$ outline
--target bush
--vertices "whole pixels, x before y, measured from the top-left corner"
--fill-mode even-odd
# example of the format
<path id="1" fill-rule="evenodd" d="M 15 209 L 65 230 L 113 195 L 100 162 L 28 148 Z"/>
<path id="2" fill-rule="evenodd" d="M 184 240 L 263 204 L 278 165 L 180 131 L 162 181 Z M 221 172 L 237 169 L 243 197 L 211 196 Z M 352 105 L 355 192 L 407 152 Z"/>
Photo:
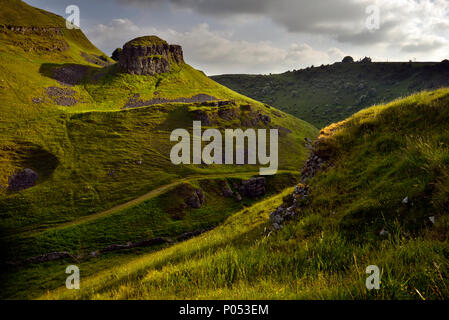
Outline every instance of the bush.
<path id="1" fill-rule="evenodd" d="M 346 56 L 342 61 L 342 63 L 353 63 L 354 61 L 354 59 L 350 56 Z"/>

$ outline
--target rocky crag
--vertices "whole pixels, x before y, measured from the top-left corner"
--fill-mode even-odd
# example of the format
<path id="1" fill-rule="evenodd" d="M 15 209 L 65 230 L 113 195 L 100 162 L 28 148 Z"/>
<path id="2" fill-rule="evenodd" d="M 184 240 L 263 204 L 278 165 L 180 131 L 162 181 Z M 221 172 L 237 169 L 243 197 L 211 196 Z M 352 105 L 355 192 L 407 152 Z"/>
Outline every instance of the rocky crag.
<path id="1" fill-rule="evenodd" d="M 213 101 L 218 99 L 214 97 L 206 94 L 199 94 L 189 98 L 178 98 L 174 99 L 156 98 L 151 99 L 145 101 L 140 99 L 140 94 L 136 94 L 130 98 L 124 107 L 124 109 L 142 107 L 155 105 L 159 104 L 170 103 L 200 103 Z"/>
<path id="2" fill-rule="evenodd" d="M 34 52 L 45 51 L 49 52 L 56 51 L 62 52 L 69 49 L 69 45 L 64 38 L 62 28 L 58 27 L 15 26 L 11 25 L 0 25 L 0 34 L 3 34 L 7 36 L 14 36 L 12 43 L 14 46 L 19 47 L 28 52 Z"/>
<path id="3" fill-rule="evenodd" d="M 270 213 L 270 223 L 273 229 L 277 230 L 281 229 L 286 222 L 291 220 L 299 215 L 301 211 L 300 207 L 306 204 L 307 200 L 311 193 L 310 187 L 306 184 L 307 180 L 314 177 L 317 172 L 325 167 L 330 166 L 330 157 L 327 151 L 319 148 L 322 140 L 318 140 L 313 145 L 312 141 L 306 138 L 304 144 L 310 151 L 310 155 L 301 172 L 301 183 L 295 186 L 293 194 L 288 196 L 283 199 L 283 203 L 274 211 Z"/>
<path id="4" fill-rule="evenodd" d="M 170 72 L 171 68 L 175 64 L 179 65 L 184 63 L 182 47 L 178 45 L 170 45 L 165 41 L 155 36 L 145 36 L 130 41 L 124 45 L 122 50 L 119 54 L 119 65 L 124 72 L 137 75 L 152 75 L 166 73 Z"/>
<path id="5" fill-rule="evenodd" d="M 212 229 L 211 227 L 197 230 L 186 232 L 174 237 L 158 237 L 146 239 L 135 242 L 128 242 L 125 244 L 113 244 L 95 251 L 73 254 L 67 251 L 56 252 L 52 252 L 33 257 L 20 261 L 7 261 L 0 265 L 11 267 L 33 264 L 37 264 L 52 261 L 60 260 L 83 261 L 90 258 L 95 258 L 105 253 L 128 249 L 154 246 L 161 245 L 167 245 L 186 240 L 199 235 Z M 221 182 L 221 196 L 228 198 L 233 198 L 237 201 L 242 201 L 244 197 L 252 199 L 258 199 L 266 195 L 267 182 L 265 177 L 255 177 L 230 183 L 226 179 Z M 184 204 L 176 210 L 182 210 L 187 208 L 198 209 L 202 207 L 206 202 L 206 193 L 200 188 L 193 188 L 186 184 L 184 184 L 175 191 L 182 197 L 184 197 Z M 13 185 L 21 187 L 25 184 L 34 185 L 36 182 L 28 177 L 32 176 L 37 179 L 37 174 L 28 169 L 12 177 L 16 179 L 22 178 Z"/>
<path id="6" fill-rule="evenodd" d="M 233 197 L 238 201 L 242 201 L 243 197 L 247 197 L 253 199 L 263 197 L 266 193 L 266 179 L 263 177 L 254 177 L 256 178 L 251 178 L 247 180 L 244 180 L 239 183 L 233 183 L 231 188 L 227 180 L 223 181 L 221 191 L 223 196 L 228 198 Z"/>

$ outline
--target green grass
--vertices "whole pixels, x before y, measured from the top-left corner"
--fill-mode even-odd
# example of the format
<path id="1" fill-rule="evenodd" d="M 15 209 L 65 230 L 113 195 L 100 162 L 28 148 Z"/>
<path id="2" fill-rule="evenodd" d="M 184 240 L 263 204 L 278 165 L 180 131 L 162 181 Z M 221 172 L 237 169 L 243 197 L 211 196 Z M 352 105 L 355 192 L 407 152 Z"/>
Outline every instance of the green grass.
<path id="1" fill-rule="evenodd" d="M 22 258 L 45 253 L 59 251 L 68 251 L 75 256 L 82 257 L 79 262 L 90 272 L 84 274 L 93 274 L 98 271 L 91 267 L 102 263 L 96 259 L 85 258 L 90 252 L 102 249 L 112 244 L 124 244 L 157 237 L 175 237 L 185 232 L 189 232 L 211 228 L 217 226 L 228 217 L 245 207 L 250 206 L 261 199 L 244 198 L 242 202 L 238 202 L 233 198 L 226 198 L 222 196 L 221 186 L 224 181 L 237 182 L 242 180 L 236 177 L 227 179 L 219 178 L 195 180 L 183 183 L 159 195 L 135 205 L 101 217 L 93 221 L 84 221 L 77 224 L 46 230 L 36 233 L 26 233 L 10 239 L 11 243 L 4 242 L 3 255 L 15 258 L 17 262 Z M 35 286 L 49 290 L 59 287 L 51 281 L 55 269 L 61 265 L 61 261 L 43 263 L 44 267 L 34 264 L 4 269 L 2 298 L 35 298 L 43 292 Z M 298 174 L 286 173 L 267 178 L 267 195 L 272 195 L 282 190 L 287 186 L 295 183 L 300 178 Z M 184 208 L 184 198 L 190 194 L 193 188 L 201 188 L 206 194 L 206 203 L 200 209 Z M 125 256 L 134 257 L 137 252 L 157 250 L 161 246 L 153 246 L 152 250 L 139 248 L 111 254 L 106 254 L 106 257 L 116 256 L 121 257 Z M 23 283 L 33 280 L 34 285 L 30 286 Z M 104 254 L 97 259 L 104 260 Z"/>
<path id="2" fill-rule="evenodd" d="M 191 127 L 193 119 L 192 110 L 197 109 L 197 105 L 173 104 L 135 109 L 122 110 L 128 99 L 139 93 L 141 99 L 190 97 L 199 93 L 212 95 L 220 99 L 231 99 L 238 104 L 251 103 L 253 108 L 271 116 L 273 124 L 291 129 L 292 133 L 280 139 L 281 157 L 280 169 L 295 171 L 307 155 L 302 143 L 304 137 L 312 138 L 317 132 L 313 126 L 272 109 L 221 86 L 186 64 L 173 68 L 172 72 L 158 76 L 133 76 L 118 72 L 116 65 L 104 68 L 88 64 L 80 54 L 85 51 L 90 54 L 102 55 L 93 47 L 89 52 L 84 39 L 63 35 L 70 47 L 67 51 L 26 51 L 22 47 L 13 45 L 20 35 L 10 32 L 1 35 L 2 45 L 0 51 L 1 88 L 0 109 L 2 116 L 0 123 L 0 154 L 4 160 L 0 164 L 0 210 L 2 217 L 1 227 L 3 234 L 11 234 L 68 222 L 103 210 L 133 199 L 153 189 L 190 175 L 256 171 L 256 166 L 242 166 L 238 168 L 231 166 L 176 166 L 170 163 L 169 155 L 172 144 L 168 139 L 173 129 Z M 45 88 L 52 86 L 62 87 L 52 76 L 54 70 L 69 64 L 85 65 L 88 69 L 86 77 L 78 84 L 70 88 L 76 92 L 75 97 L 81 100 L 75 106 L 67 107 L 58 106 L 46 96 Z M 19 193 L 6 192 L 8 176 L 25 167 L 29 167 L 41 174 L 37 186 Z M 23 10 L 14 6 L 19 4 L 37 16 L 36 21 L 48 21 L 37 25 L 59 26 L 64 22 L 61 17 L 56 25 L 54 15 L 47 15 L 20 2 L 15 2 L 12 11 Z M 33 146 L 42 156 L 35 158 L 24 151 L 23 145 Z M 238 120 L 232 122 L 220 120 L 216 127 L 222 128 L 238 126 Z M 11 23 L 7 9 L 0 16 L 0 23 Z M 47 38 L 34 34 L 24 34 L 25 38 Z M 32 103 L 34 98 L 41 98 L 43 103 Z"/>
<path id="3" fill-rule="evenodd" d="M 64 30 L 64 34 L 52 40 L 37 34 L 1 33 L 0 38 L 0 217 L 2 260 L 18 260 L 53 251 L 67 251 L 80 256 L 109 245 L 159 236 L 175 237 L 183 232 L 213 227 L 214 229 L 188 241 L 171 245 L 120 251 L 77 261 L 58 261 L 1 269 L 2 298 L 89 299 L 419 299 L 443 299 L 448 297 L 449 161 L 449 89 L 427 92 L 364 110 L 342 122 L 322 129 L 318 153 L 330 155 L 330 165 L 309 182 L 312 194 L 302 205 L 297 218 L 278 232 L 270 232 L 268 216 L 293 189 L 281 190 L 297 181 L 297 172 L 309 154 L 303 145 L 305 137 L 312 139 L 319 133 L 312 125 L 223 87 L 188 65 L 175 66 L 170 73 L 157 76 L 133 76 L 120 73 L 116 65 L 100 68 L 86 61 L 81 54 L 102 55 L 81 33 Z M 251 176 L 258 166 L 173 166 L 169 159 L 171 131 L 176 128 L 190 128 L 196 111 L 217 112 L 213 108 L 196 104 L 175 103 L 123 110 L 124 104 L 137 93 L 143 101 L 157 97 L 171 99 L 202 94 L 212 95 L 219 99 L 235 101 L 238 117 L 230 121 L 219 119 L 216 125 L 220 130 L 239 127 L 253 115 L 244 108 L 249 103 L 253 111 L 271 116 L 270 126 L 259 124 L 259 128 L 282 127 L 292 131 L 280 137 L 280 173 L 268 179 L 268 195 L 280 194 L 269 198 L 237 201 L 220 196 L 220 184 L 225 178 L 230 182 Z M 410 87 L 408 67 L 433 69 L 431 65 L 375 64 L 368 65 L 352 64 L 351 84 L 339 82 L 340 76 L 331 76 L 326 68 L 319 68 L 320 77 L 343 87 L 342 105 L 348 105 L 365 90 L 350 91 L 366 68 L 379 68 L 385 72 L 384 85 L 375 88 L 386 100 L 402 94 Z M 45 87 L 62 87 L 54 78 L 54 70 L 72 64 L 85 65 L 88 74 L 72 88 L 79 103 L 71 107 L 58 106 L 46 96 Z M 316 70 L 287 74 L 292 84 L 285 83 L 285 88 L 293 88 L 298 76 L 303 86 L 297 93 L 305 107 L 330 103 L 329 84 L 312 82 Z M 0 13 L 0 24 L 28 25 L 29 15 L 34 15 L 37 26 L 62 26 L 62 20 L 14 0 Z M 39 172 L 38 186 L 19 192 L 7 192 L 8 176 L 25 167 Z M 81 267 L 81 290 L 75 292 L 64 289 L 65 267 L 74 263 Z M 373 263 L 382 269 L 381 290 L 369 292 L 365 287 L 365 268 Z M 320 125 L 359 109 L 336 110 L 328 107 L 311 111 L 318 116 L 309 118 Z M 183 207 L 184 197 L 196 187 L 206 192 L 206 205 L 196 210 Z M 286 97 L 281 81 L 265 91 L 277 98 Z M 429 80 L 424 72 L 413 79 L 429 87 L 440 81 L 439 75 Z M 64 40 L 70 47 L 65 51 L 45 50 L 64 45 Z M 381 228 L 389 231 L 389 237 L 379 236 Z M 24 15 L 14 21 L 13 14 L 21 10 Z M 406 196 L 411 200 L 407 206 L 401 202 Z M 389 67 L 398 68 L 393 74 L 386 71 Z M 382 95 L 390 84 L 392 93 Z M 431 224 L 429 216 L 435 216 L 436 224 Z"/>
<path id="4" fill-rule="evenodd" d="M 314 189 L 317 195 L 315 201 L 329 212 L 335 212 L 335 216 L 341 219 L 340 225 L 356 238 L 368 237 L 381 229 L 383 224 L 397 220 L 410 232 L 418 233 L 429 224 L 428 216 L 446 216 L 449 196 L 447 186 L 449 182 L 448 178 L 449 132 L 448 122 L 449 116 L 449 92 L 447 88 L 438 91 L 421 93 L 386 105 L 376 106 L 362 111 L 339 124 L 323 129 L 322 136 L 327 138 L 320 151 L 332 155 L 336 168 L 328 171 L 316 178 L 319 182 L 314 184 Z M 402 200 L 407 197 L 411 200 L 410 207 L 402 205 Z"/>
<path id="5" fill-rule="evenodd" d="M 198 104 L 174 103 L 124 110 L 125 104 L 138 93 L 143 101 L 158 98 L 172 99 L 203 94 L 234 102 L 238 117 L 230 121 L 218 117 L 215 127 L 221 129 L 242 127 L 242 123 L 255 115 L 241 109 L 241 105 L 250 104 L 253 111 L 270 116 L 270 125 L 257 124 L 258 128 L 284 127 L 291 132 L 280 136 L 279 174 L 271 178 L 269 195 L 297 181 L 297 171 L 308 155 L 303 145 L 304 138 L 314 138 L 319 131 L 311 125 L 235 92 L 213 81 L 187 64 L 173 65 L 170 73 L 154 76 L 138 76 L 121 73 L 117 65 L 102 68 L 85 60 L 86 54 L 95 60 L 104 55 L 78 30 L 66 30 L 63 18 L 29 6 L 19 1 L 1 1 L 0 25 L 47 28 L 61 28 L 62 34 L 51 37 L 44 31 L 19 33 L 6 29 L 0 35 L 0 237 L 2 262 L 19 260 L 54 251 L 69 251 L 74 254 L 84 254 L 112 244 L 125 243 L 160 236 L 176 236 L 184 232 L 215 226 L 234 213 L 256 201 L 245 199 L 241 203 L 219 196 L 216 188 L 220 180 L 248 178 L 260 169 L 258 165 L 231 166 L 173 165 L 169 157 L 173 144 L 169 139 L 171 131 L 178 128 L 191 128 L 195 111 L 203 109 L 216 114 L 218 109 Z M 52 262 L 2 270 L 2 298 L 34 298 L 58 286 L 54 273 L 62 262 Z M 88 71 L 80 81 L 69 88 L 79 102 L 70 107 L 57 105 L 45 92 L 48 87 L 68 88 L 55 79 L 55 71 L 72 66 L 83 67 Z M 36 186 L 19 192 L 7 191 L 9 176 L 25 168 L 34 169 L 40 175 Z M 102 256 L 97 260 L 80 261 L 91 274 L 136 253 L 156 250 L 151 248 Z M 179 188 L 190 188 L 192 184 L 205 189 L 207 202 L 201 209 L 179 209 L 186 195 Z"/>
<path id="6" fill-rule="evenodd" d="M 2 7 L 1 16 L 1 23 L 6 25 L 23 26 L 55 27 L 54 26 L 62 27 L 65 25 L 65 21 L 59 16 L 34 7 L 28 5 L 20 0 L 0 0 L 0 3 Z"/>
<path id="7" fill-rule="evenodd" d="M 288 226 L 276 234 L 267 233 L 266 229 L 269 211 L 281 203 L 280 195 L 230 217 L 224 225 L 202 236 L 160 251 L 147 254 L 82 280 L 79 293 L 62 289 L 43 295 L 44 299 L 251 299 L 420 299 L 415 288 L 427 299 L 447 298 L 447 280 L 448 264 L 445 257 L 448 253 L 448 245 L 423 239 L 408 239 L 401 235 L 373 243 L 355 244 L 347 241 L 334 229 L 317 230 L 316 225 L 323 225 L 323 219 L 310 216 Z M 365 267 L 374 263 L 382 269 L 381 291 L 368 292 L 365 286 Z"/>
<path id="8" fill-rule="evenodd" d="M 310 199 L 304 202 L 297 218 L 278 232 L 270 232 L 268 214 L 282 203 L 282 199 L 292 192 L 291 188 L 276 196 L 242 210 L 228 218 L 222 225 L 207 233 L 190 240 L 159 251 L 146 254 L 88 277 L 81 281 L 81 290 L 75 292 L 61 288 L 42 295 L 43 299 L 339 299 L 447 299 L 449 266 L 448 217 L 448 151 L 449 89 L 422 93 L 389 104 L 369 108 L 340 123 L 323 129 L 320 138 L 319 152 L 330 155 L 332 165 L 308 182 L 312 191 Z M 381 271 L 381 290 L 368 291 L 365 286 L 366 275 L 365 270 L 368 265 L 377 265 Z M 389 232 L 389 236 L 380 236 L 379 231 L 383 228 Z M 428 219 L 432 215 L 437 219 L 433 226 Z M 407 195 L 411 205 L 401 203 Z"/>
<path id="9" fill-rule="evenodd" d="M 132 40 L 126 43 L 126 46 L 141 46 L 160 45 L 167 45 L 168 43 L 160 38 L 156 36 L 144 36 Z"/>
<path id="10" fill-rule="evenodd" d="M 170 150 L 173 144 L 169 140 L 170 131 L 175 128 L 190 128 L 193 119 L 188 106 L 171 105 L 160 108 L 143 108 L 117 112 L 104 112 L 86 113 L 34 120 L 27 129 L 31 131 L 26 139 L 11 137 L 3 141 L 2 153 L 7 160 L 2 167 L 4 173 L 2 180 L 6 182 L 10 173 L 21 167 L 30 167 L 41 174 L 41 180 L 36 187 L 17 193 L 3 192 L 1 212 L 4 216 L 2 227 L 10 233 L 69 221 L 81 216 L 89 215 L 135 198 L 159 186 L 167 184 L 177 179 L 191 175 L 257 171 L 259 166 L 200 166 L 174 166 L 169 159 Z M 313 137 L 313 129 L 304 134 L 302 124 L 298 120 L 283 118 L 284 126 L 293 128 L 293 124 L 298 124 L 295 131 L 280 141 L 280 169 L 292 170 L 298 168 L 307 155 L 300 143 L 305 136 Z M 45 157 L 36 159 L 25 166 L 22 158 L 27 157 L 18 151 L 21 143 L 32 143 L 44 152 Z M 48 171 L 46 162 L 48 153 L 57 159 L 57 165 L 53 172 L 44 180 L 44 173 Z"/>
<path id="11" fill-rule="evenodd" d="M 319 128 L 345 119 L 360 110 L 375 104 L 385 103 L 426 89 L 431 90 L 449 86 L 449 68 L 439 63 L 393 63 L 378 62 L 374 63 L 336 63 L 332 65 L 289 71 L 281 74 L 259 75 L 223 75 L 210 77 L 216 81 L 236 91 L 262 102 L 270 104 L 283 111 L 293 115 L 310 123 Z"/>

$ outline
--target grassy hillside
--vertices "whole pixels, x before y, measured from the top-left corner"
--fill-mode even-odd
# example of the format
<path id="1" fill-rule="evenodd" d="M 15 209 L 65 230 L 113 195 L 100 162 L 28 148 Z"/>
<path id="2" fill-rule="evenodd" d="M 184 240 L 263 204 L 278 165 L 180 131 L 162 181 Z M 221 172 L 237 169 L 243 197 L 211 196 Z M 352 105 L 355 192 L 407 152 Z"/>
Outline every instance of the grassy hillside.
<path id="1" fill-rule="evenodd" d="M 281 110 L 309 122 L 319 128 L 343 120 L 356 112 L 373 104 L 383 103 L 427 89 L 431 90 L 443 87 L 449 86 L 449 62 L 445 63 L 337 63 L 330 65 L 291 71 L 282 74 L 258 75 L 224 75 L 211 77 L 216 81 L 230 88 L 255 99 L 272 105 Z"/>
<path id="2" fill-rule="evenodd" d="M 94 274 L 126 258 L 135 257 L 140 253 L 153 252 L 177 242 L 177 237 L 183 234 L 205 230 L 215 227 L 221 223 L 228 217 L 246 207 L 250 206 L 263 198 L 254 199 L 245 197 L 242 201 L 237 201 L 232 197 L 223 197 L 222 186 L 225 182 L 230 185 L 251 177 L 251 173 L 243 174 L 228 174 L 218 175 L 203 178 L 195 177 L 181 181 L 169 187 L 129 206 L 108 211 L 69 223 L 53 226 L 43 230 L 36 230 L 3 239 L 3 256 L 14 257 L 15 261 L 21 261 L 27 258 L 52 252 L 69 251 L 73 257 L 55 261 L 9 266 L 4 266 L 1 278 L 3 285 L 1 298 L 36 298 L 46 291 L 59 287 L 65 278 L 65 266 L 75 263 L 83 270 L 83 276 Z M 284 173 L 267 178 L 266 196 L 275 194 L 298 181 L 299 173 Z M 123 245 L 156 238 L 173 239 L 166 243 L 109 252 L 103 250 L 112 245 Z M 205 193 L 205 204 L 196 209 L 185 206 L 184 199 L 199 187 Z"/>
<path id="3" fill-rule="evenodd" d="M 157 252 L 147 254 L 108 269 L 81 281 L 81 290 L 76 292 L 60 289 L 45 294 L 40 298 L 123 299 L 380 299 L 447 299 L 449 295 L 449 241 L 449 219 L 448 215 L 449 195 L 449 89 L 425 92 L 386 104 L 372 107 L 362 111 L 342 122 L 323 129 L 316 145 L 316 151 L 328 164 L 307 182 L 311 191 L 309 198 L 300 198 L 296 218 L 284 226 L 281 231 L 271 231 L 268 214 L 281 204 L 290 201 L 292 190 L 288 189 L 281 194 L 243 210 L 227 219 L 223 225 L 198 237 Z M 381 270 L 381 290 L 367 291 L 365 267 L 376 264 Z"/>
<path id="4" fill-rule="evenodd" d="M 171 131 L 178 128 L 190 129 L 200 113 L 214 120 L 209 126 L 219 128 L 280 128 L 279 155 L 279 175 L 267 179 L 267 193 L 272 194 L 297 181 L 299 168 L 308 154 L 303 144 L 304 138 L 314 138 L 318 131 L 312 125 L 235 92 L 218 84 L 187 64 L 174 65 L 169 73 L 152 76 L 138 76 L 125 74 L 87 39 L 80 30 L 66 30 L 63 18 L 29 6 L 21 1 L 0 1 L 0 145 L 0 218 L 2 274 L 2 297 L 35 297 L 44 291 L 59 286 L 60 282 L 52 278 L 63 265 L 62 261 L 20 266 L 5 266 L 4 262 L 20 262 L 25 259 L 56 251 L 66 251 L 77 258 L 111 245 L 135 242 L 155 237 L 176 237 L 183 233 L 216 226 L 228 216 L 260 199 L 245 198 L 240 202 L 232 198 L 224 198 L 217 188 L 226 181 L 247 179 L 258 173 L 259 165 L 174 166 L 169 157 L 173 144 L 169 139 Z M 80 261 L 92 273 L 140 252 L 156 250 L 158 246 L 143 249 L 129 250 Z M 197 95 L 209 95 L 227 103 L 220 109 L 210 104 L 196 103 L 168 103 L 139 107 L 133 106 L 155 99 L 191 98 Z M 28 168 L 39 174 L 36 186 L 20 191 L 9 190 L 11 176 Z M 205 205 L 197 209 L 185 208 L 184 200 L 198 188 L 205 192 Z M 262 115 L 271 119 L 264 122 L 260 120 Z"/>

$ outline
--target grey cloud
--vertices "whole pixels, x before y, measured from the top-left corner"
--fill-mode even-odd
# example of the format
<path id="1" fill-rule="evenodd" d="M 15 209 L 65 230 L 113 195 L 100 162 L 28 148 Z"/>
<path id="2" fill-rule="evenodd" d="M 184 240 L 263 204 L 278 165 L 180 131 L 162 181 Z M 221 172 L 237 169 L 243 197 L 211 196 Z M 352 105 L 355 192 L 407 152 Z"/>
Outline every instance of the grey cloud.
<path id="1" fill-rule="evenodd" d="M 401 52 L 425 52 L 440 50 L 449 43 L 446 31 L 448 27 L 449 2 L 445 0 L 404 0 L 398 1 L 382 0 L 240 0 L 115 0 L 123 4 L 145 6 L 159 4 L 168 4 L 176 8 L 187 9 L 202 15 L 218 17 L 220 21 L 227 20 L 232 22 L 235 17 L 245 18 L 249 16 L 260 17 L 271 20 L 275 25 L 280 26 L 291 33 L 305 34 L 323 37 L 320 39 L 334 40 L 340 43 L 355 46 L 392 48 Z M 366 10 L 371 5 L 377 5 L 380 10 L 380 30 L 370 31 L 366 28 L 366 21 L 370 15 Z"/>
<path id="2" fill-rule="evenodd" d="M 414 31 L 410 31 L 410 24 L 414 21 L 435 21 L 427 17 L 431 15 L 439 15 L 440 11 L 448 10 L 449 6 L 442 0 L 430 0 L 424 1 L 404 0 L 399 3 L 387 0 L 249 0 L 116 0 L 124 3 L 138 5 L 150 5 L 158 3 L 169 3 L 175 7 L 188 9 L 198 13 L 226 18 L 233 15 L 252 15 L 265 17 L 293 33 L 304 33 L 323 36 L 337 40 L 338 42 L 356 45 L 373 45 L 383 43 L 391 44 L 405 39 Z M 372 32 L 367 29 L 365 23 L 368 17 L 366 10 L 371 5 L 378 5 L 381 17 L 381 29 Z M 419 50 L 420 46 L 411 45 L 405 46 L 403 50 Z M 445 23 L 441 16 L 438 22 L 440 27 Z M 437 44 L 428 47 L 436 48 Z"/>
<path id="3" fill-rule="evenodd" d="M 358 1 L 333 0 L 331 1 L 325 0 L 305 1 L 284 0 L 282 1 L 270 1 L 269 10 L 269 14 L 273 21 L 284 26 L 291 32 L 304 32 L 332 34 L 337 33 L 346 33 L 353 30 L 354 26 L 363 26 L 365 18 L 365 9 L 367 5 L 367 1 L 362 2 Z"/>
<path id="4" fill-rule="evenodd" d="M 411 53 L 420 53 L 431 52 L 431 51 L 439 49 L 445 46 L 446 44 L 445 42 L 437 40 L 424 40 L 422 41 L 415 41 L 417 42 L 403 44 L 401 48 L 401 51 Z"/>
<path id="5" fill-rule="evenodd" d="M 308 0 L 228 0 L 128 0 L 117 0 L 122 3 L 138 5 L 152 5 L 158 3 L 168 2 L 177 7 L 189 9 L 199 13 L 218 16 L 222 16 L 244 14 L 261 15 L 270 18 L 276 23 L 283 26 L 292 32 L 315 32 L 325 33 L 346 32 L 353 29 L 353 25 L 348 25 L 347 22 L 354 22 L 361 26 L 365 18 L 365 8 L 374 0 L 316 0 L 312 1 Z"/>
<path id="6" fill-rule="evenodd" d="M 143 6 L 147 5 L 151 6 L 152 5 L 164 3 L 169 3 L 182 8 L 191 9 L 201 13 L 216 15 L 224 15 L 244 13 L 264 13 L 264 6 L 270 1 L 266 0 L 240 0 L 242 1 L 232 0 L 223 1 L 217 0 L 143 0 L 116 0 L 122 4 L 139 5 Z"/>
<path id="7" fill-rule="evenodd" d="M 327 51 L 316 49 L 307 44 L 293 44 L 287 48 L 280 48 L 268 41 L 250 41 L 236 40 L 229 37 L 217 30 L 211 30 L 207 24 L 198 24 L 191 29 L 180 32 L 175 30 L 150 27 L 139 27 L 130 20 L 126 19 L 114 19 L 110 23 L 98 25 L 87 32 L 91 38 L 96 43 L 111 50 L 119 46 L 130 39 L 139 35 L 150 34 L 155 34 L 171 43 L 182 44 L 186 62 L 203 70 L 208 74 L 235 73 L 258 73 L 281 72 L 291 69 L 324 63 L 331 63 L 341 60 L 345 53 L 337 48 L 332 48 Z"/>
<path id="8" fill-rule="evenodd" d="M 359 32 L 349 33 L 351 32 L 336 35 L 336 40 L 340 42 L 344 42 L 353 44 L 358 45 L 369 45 L 376 44 L 384 42 L 388 42 L 393 43 L 399 40 L 401 32 L 397 32 L 397 28 L 400 24 L 396 21 L 390 21 L 381 24 L 381 28 L 379 30 L 375 30 L 371 31 L 367 29 L 363 29 L 363 30 Z"/>

